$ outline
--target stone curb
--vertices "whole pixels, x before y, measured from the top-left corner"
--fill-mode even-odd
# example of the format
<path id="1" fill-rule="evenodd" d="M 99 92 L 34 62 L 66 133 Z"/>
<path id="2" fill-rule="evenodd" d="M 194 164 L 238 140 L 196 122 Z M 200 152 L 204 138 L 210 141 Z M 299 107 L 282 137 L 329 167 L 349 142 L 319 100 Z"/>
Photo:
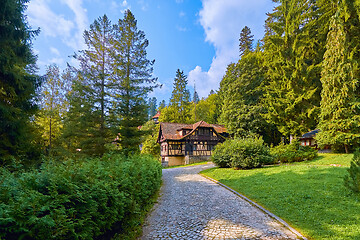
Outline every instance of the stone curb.
<path id="1" fill-rule="evenodd" d="M 199 175 L 225 188 L 241 198 L 257 208 L 263 212 L 268 215 L 272 218 L 276 220 L 280 223 L 285 227 L 287 228 L 296 235 L 299 239 L 308 240 L 307 238 L 306 238 L 299 232 L 293 228 L 287 223 L 279 217 L 269 211 L 260 205 L 251 200 L 245 196 L 236 191 L 229 187 L 214 179 L 203 174 L 199 173 Z"/>

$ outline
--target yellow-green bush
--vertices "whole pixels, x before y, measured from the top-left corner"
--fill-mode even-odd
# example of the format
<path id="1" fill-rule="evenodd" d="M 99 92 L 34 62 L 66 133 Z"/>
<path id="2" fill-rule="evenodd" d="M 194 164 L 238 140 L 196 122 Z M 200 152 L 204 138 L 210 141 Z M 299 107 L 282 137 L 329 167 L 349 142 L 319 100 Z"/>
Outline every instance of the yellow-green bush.
<path id="1" fill-rule="evenodd" d="M 0 239 L 16 239 L 25 237 L 25 239 L 92 239 L 105 233 L 116 225 L 119 230 L 129 227 L 130 219 L 139 214 L 148 203 L 152 195 L 159 189 L 161 182 L 161 164 L 150 156 L 133 156 L 128 158 L 118 155 L 106 155 L 101 158 L 86 159 L 80 161 L 70 160 L 63 162 L 50 162 L 43 164 L 40 170 L 35 170 L 23 173 L 12 173 L 4 169 L 0 169 Z"/>

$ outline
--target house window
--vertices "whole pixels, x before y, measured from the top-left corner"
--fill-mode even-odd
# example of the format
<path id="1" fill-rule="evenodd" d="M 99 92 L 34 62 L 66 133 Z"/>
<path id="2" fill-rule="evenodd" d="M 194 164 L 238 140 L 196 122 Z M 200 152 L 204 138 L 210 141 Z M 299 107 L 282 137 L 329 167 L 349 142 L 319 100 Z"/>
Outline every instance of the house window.
<path id="1" fill-rule="evenodd" d="M 199 135 L 203 135 L 208 136 L 210 135 L 210 129 L 208 128 L 199 128 Z"/>
<path id="2" fill-rule="evenodd" d="M 197 149 L 197 145 L 194 144 L 193 146 L 193 150 L 196 151 Z"/>

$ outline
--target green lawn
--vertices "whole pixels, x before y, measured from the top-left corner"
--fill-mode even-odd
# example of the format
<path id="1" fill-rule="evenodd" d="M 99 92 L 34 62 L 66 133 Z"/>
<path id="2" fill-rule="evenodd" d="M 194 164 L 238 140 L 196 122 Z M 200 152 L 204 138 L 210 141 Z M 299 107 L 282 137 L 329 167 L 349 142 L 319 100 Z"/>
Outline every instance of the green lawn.
<path id="1" fill-rule="evenodd" d="M 278 166 L 273 166 L 250 170 L 240 170 L 213 168 L 203 171 L 202 173 L 217 180 L 250 198 L 286 221 L 292 226 L 298 230 L 305 236 L 311 239 L 360 239 L 360 196 L 353 194 L 344 187 L 343 179 L 347 172 L 346 170 L 349 166 L 353 155 L 335 154 L 321 154 L 318 158 L 312 161 Z"/>

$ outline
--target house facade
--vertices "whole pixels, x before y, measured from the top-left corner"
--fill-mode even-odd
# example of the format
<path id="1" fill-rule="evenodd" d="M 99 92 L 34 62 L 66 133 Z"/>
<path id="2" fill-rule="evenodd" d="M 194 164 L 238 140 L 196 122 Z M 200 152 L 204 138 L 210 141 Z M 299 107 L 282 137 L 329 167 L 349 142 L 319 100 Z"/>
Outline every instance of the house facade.
<path id="1" fill-rule="evenodd" d="M 213 124 L 209 124 L 203 121 L 201 121 L 194 124 L 168 123 L 160 123 L 159 133 L 157 141 L 160 145 L 161 151 L 161 161 L 164 166 L 171 166 L 188 164 L 209 159 L 215 146 L 219 143 L 224 142 L 228 135 L 224 126 Z"/>
<path id="2" fill-rule="evenodd" d="M 300 137 L 299 138 L 300 144 L 303 146 L 317 147 L 316 140 L 315 142 L 315 138 L 316 134 L 320 131 L 318 129 L 311 131 L 307 133 L 306 133 Z"/>

